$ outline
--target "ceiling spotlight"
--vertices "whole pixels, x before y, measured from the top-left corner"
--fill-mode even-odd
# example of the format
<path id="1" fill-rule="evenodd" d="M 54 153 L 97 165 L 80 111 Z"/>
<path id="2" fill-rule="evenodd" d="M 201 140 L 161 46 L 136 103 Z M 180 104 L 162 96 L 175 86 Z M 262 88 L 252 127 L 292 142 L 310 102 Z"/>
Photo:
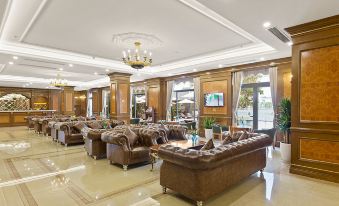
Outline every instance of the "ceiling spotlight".
<path id="1" fill-rule="evenodd" d="M 172 76 L 172 73 L 169 73 L 168 76 Z"/>
<path id="2" fill-rule="evenodd" d="M 60 68 L 57 70 L 62 71 L 63 71 L 63 68 Z"/>
<path id="3" fill-rule="evenodd" d="M 96 72 L 94 72 L 94 75 L 98 75 L 98 73 Z"/>
<path id="4" fill-rule="evenodd" d="M 207 75 L 211 74 L 209 73 L 211 72 L 206 72 Z"/>
<path id="5" fill-rule="evenodd" d="M 19 58 L 17 56 L 13 56 L 13 59 L 16 60 Z"/>
<path id="6" fill-rule="evenodd" d="M 264 61 L 265 59 L 266 58 L 262 57 L 261 56 L 260 61 Z"/>
<path id="7" fill-rule="evenodd" d="M 68 64 L 69 67 L 73 67 L 73 64 Z"/>
<path id="8" fill-rule="evenodd" d="M 193 72 L 196 72 L 197 70 L 198 69 L 193 69 Z"/>
<path id="9" fill-rule="evenodd" d="M 12 65 L 15 63 L 11 61 L 10 60 L 9 64 Z"/>
<path id="10" fill-rule="evenodd" d="M 264 22 L 263 25 L 263 27 L 267 29 L 268 28 L 272 25 L 271 24 L 270 22 Z"/>
<path id="11" fill-rule="evenodd" d="M 292 46 L 294 44 L 292 43 L 294 42 L 291 41 L 287 42 L 288 47 L 289 46 Z"/>
<path id="12" fill-rule="evenodd" d="M 219 63 L 218 68 L 222 68 L 223 66 L 224 65 L 220 64 Z"/>
<path id="13" fill-rule="evenodd" d="M 109 72 L 109 69 L 104 70 L 107 72 Z"/>

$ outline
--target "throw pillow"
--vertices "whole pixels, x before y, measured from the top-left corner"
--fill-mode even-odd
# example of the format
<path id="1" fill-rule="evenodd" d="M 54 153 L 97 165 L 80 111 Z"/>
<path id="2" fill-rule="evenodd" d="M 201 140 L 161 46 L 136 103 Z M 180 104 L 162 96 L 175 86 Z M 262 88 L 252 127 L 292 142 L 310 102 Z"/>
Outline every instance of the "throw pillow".
<path id="1" fill-rule="evenodd" d="M 245 131 L 239 138 L 238 141 L 240 141 L 246 139 L 250 137 L 249 135 L 250 134 Z"/>
<path id="2" fill-rule="evenodd" d="M 224 138 L 222 142 L 221 141 L 221 145 L 223 145 L 228 144 L 232 142 L 232 136 L 229 134 L 227 134 Z"/>
<path id="3" fill-rule="evenodd" d="M 79 132 L 81 132 L 82 129 L 88 126 L 84 125 L 86 124 L 82 122 L 79 122 L 74 125 L 74 129 L 78 131 Z"/>
<path id="4" fill-rule="evenodd" d="M 214 144 L 212 139 L 208 140 L 205 144 L 200 150 L 204 151 L 205 150 L 209 150 L 215 148 Z"/>
<path id="5" fill-rule="evenodd" d="M 102 127 L 100 123 L 95 121 L 93 122 L 88 123 L 88 126 L 93 129 L 102 129 Z"/>
<path id="6" fill-rule="evenodd" d="M 124 135 L 128 138 L 130 145 L 131 146 L 132 146 L 137 142 L 138 138 L 138 136 L 129 128 L 131 127 L 127 127 L 124 132 Z"/>
<path id="7" fill-rule="evenodd" d="M 239 132 L 234 132 L 232 135 L 232 141 L 238 141 L 240 137 L 244 132 L 242 131 L 237 131 Z"/>

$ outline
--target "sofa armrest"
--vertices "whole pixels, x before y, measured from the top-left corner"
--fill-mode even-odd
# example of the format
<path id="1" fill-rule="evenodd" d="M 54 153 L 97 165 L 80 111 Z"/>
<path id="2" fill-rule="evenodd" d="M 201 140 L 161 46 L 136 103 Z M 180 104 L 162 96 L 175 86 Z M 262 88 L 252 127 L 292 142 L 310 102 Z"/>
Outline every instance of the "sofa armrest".
<path id="1" fill-rule="evenodd" d="M 128 138 L 122 133 L 113 131 L 109 131 L 101 134 L 101 140 L 104 142 L 117 145 L 122 147 L 124 151 L 131 151 L 130 143 Z"/>
<path id="2" fill-rule="evenodd" d="M 71 129 L 69 125 L 68 124 L 64 124 L 60 126 L 60 130 L 64 132 L 66 136 L 67 134 L 68 136 L 71 135 Z"/>

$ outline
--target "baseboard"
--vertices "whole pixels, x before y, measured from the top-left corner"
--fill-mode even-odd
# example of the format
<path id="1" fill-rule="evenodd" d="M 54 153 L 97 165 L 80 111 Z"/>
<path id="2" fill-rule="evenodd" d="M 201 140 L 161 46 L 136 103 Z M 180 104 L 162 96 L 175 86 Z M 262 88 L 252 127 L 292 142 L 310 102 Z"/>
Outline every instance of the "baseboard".
<path id="1" fill-rule="evenodd" d="M 290 169 L 290 173 L 295 174 L 301 175 L 313 178 L 324 180 L 332 182 L 339 183 L 339 173 L 335 173 L 335 172 L 321 170 L 314 168 L 306 167 L 298 165 L 291 165 Z"/>

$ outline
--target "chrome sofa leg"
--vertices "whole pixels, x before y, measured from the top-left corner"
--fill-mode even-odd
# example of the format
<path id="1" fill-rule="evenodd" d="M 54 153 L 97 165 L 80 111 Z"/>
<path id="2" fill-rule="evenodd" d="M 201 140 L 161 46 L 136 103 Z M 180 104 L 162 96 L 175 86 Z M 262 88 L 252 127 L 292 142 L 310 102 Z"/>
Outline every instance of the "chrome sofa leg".
<path id="1" fill-rule="evenodd" d="M 203 201 L 197 201 L 197 206 L 203 206 Z"/>
<path id="2" fill-rule="evenodd" d="M 97 156 L 93 156 L 94 159 L 97 160 Z"/>
<path id="3" fill-rule="evenodd" d="M 163 194 L 166 194 L 167 192 L 167 188 L 166 187 L 162 187 Z"/>
<path id="4" fill-rule="evenodd" d="M 264 170 L 265 169 L 261 169 L 260 172 L 262 174 Z"/>
<path id="5" fill-rule="evenodd" d="M 63 145 L 65 145 L 66 148 L 68 145 L 67 143 Z"/>
<path id="6" fill-rule="evenodd" d="M 123 170 L 126 171 L 127 171 L 128 167 L 128 165 L 123 165 Z"/>

